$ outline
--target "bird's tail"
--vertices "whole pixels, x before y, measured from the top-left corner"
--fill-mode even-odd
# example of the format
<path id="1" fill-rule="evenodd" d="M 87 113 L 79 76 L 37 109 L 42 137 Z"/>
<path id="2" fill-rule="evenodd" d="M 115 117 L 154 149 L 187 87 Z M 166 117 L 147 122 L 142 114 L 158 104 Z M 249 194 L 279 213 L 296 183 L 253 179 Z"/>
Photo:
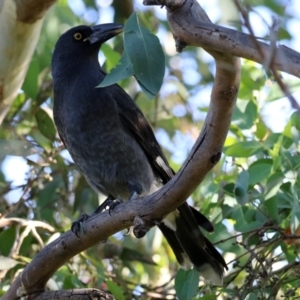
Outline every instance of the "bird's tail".
<path id="1" fill-rule="evenodd" d="M 186 203 L 178 208 L 178 212 L 174 213 L 173 223 L 176 223 L 172 227 L 163 223 L 158 226 L 166 238 L 174 253 L 178 262 L 184 267 L 189 267 L 194 266 L 195 269 L 199 271 L 200 275 L 205 279 L 209 281 L 213 284 L 219 286 L 223 284 L 223 280 L 224 268 L 227 269 L 226 263 L 221 255 L 207 238 L 202 233 L 198 225 L 209 231 L 213 230 L 212 224 L 200 212 L 192 210 Z"/>

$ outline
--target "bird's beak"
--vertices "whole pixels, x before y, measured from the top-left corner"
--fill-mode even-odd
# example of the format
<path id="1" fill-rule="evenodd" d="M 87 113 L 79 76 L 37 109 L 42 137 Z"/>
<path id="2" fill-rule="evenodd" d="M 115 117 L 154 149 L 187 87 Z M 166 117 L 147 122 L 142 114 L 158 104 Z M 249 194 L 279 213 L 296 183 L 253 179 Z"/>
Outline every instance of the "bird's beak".
<path id="1" fill-rule="evenodd" d="M 92 44 L 99 42 L 103 43 L 115 36 L 123 31 L 123 25 L 116 24 L 112 23 L 107 23 L 109 24 L 103 24 L 92 26 L 91 28 L 93 32 L 89 37 L 84 40 L 87 41 L 87 40 Z"/>

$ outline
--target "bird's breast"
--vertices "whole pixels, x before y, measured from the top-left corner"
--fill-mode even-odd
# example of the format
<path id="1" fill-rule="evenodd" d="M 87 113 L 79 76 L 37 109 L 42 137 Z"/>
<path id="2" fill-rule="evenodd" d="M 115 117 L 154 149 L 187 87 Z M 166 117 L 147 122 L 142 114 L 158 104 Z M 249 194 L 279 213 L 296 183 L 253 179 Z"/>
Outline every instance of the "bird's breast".
<path id="1" fill-rule="evenodd" d="M 58 128 L 60 134 L 73 159 L 88 180 L 99 191 L 107 195 L 120 196 L 127 199 L 131 193 L 130 187 L 136 187 L 138 194 L 148 194 L 153 186 L 154 178 L 153 171 L 143 150 L 134 138 L 129 134 L 120 121 L 119 116 L 114 106 L 109 103 L 100 104 L 96 101 L 92 104 L 78 105 L 62 108 L 58 115 L 59 121 L 55 123 L 62 124 Z"/>

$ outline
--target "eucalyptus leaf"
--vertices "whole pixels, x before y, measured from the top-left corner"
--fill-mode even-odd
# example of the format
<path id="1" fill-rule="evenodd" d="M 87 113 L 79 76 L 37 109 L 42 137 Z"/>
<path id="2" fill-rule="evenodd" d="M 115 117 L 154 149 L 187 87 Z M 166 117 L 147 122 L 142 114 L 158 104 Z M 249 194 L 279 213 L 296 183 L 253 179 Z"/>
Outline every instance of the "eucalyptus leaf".
<path id="1" fill-rule="evenodd" d="M 257 300 L 258 299 L 256 295 L 253 293 L 251 293 L 247 295 L 245 299 L 246 300 Z"/>
<path id="2" fill-rule="evenodd" d="M 245 142 L 240 142 L 227 147 L 225 147 L 224 151 L 226 155 L 236 157 L 249 157 L 255 154 L 260 151 L 262 151 L 262 147 L 261 147 L 260 143 L 259 143 L 255 141 L 243 141 Z"/>
<path id="3" fill-rule="evenodd" d="M 121 286 L 117 285 L 114 281 L 110 280 L 107 280 L 106 282 L 109 290 L 111 294 L 115 297 L 115 299 L 121 300 L 125 300 L 125 297 L 124 292 Z"/>
<path id="4" fill-rule="evenodd" d="M 51 141 L 53 142 L 55 138 L 56 134 L 56 129 L 53 121 L 49 115 L 44 109 L 40 108 L 39 108 L 36 113 L 35 116 L 40 132 Z"/>
<path id="5" fill-rule="evenodd" d="M 159 39 L 148 30 L 140 25 L 137 14 L 133 13 L 124 26 L 124 44 L 125 50 L 128 55 L 131 62 L 135 77 L 143 90 L 149 98 L 153 98 L 159 91 L 163 81 L 165 69 L 165 58 Z"/>
<path id="6" fill-rule="evenodd" d="M 247 171 L 243 170 L 239 175 L 235 184 L 234 191 L 235 196 L 239 204 L 244 205 L 248 200 L 248 196 L 247 194 L 249 182 L 249 174 Z"/>
<path id="7" fill-rule="evenodd" d="M 272 168 L 273 161 L 270 159 L 261 159 L 251 164 L 248 170 L 249 176 L 249 184 L 255 184 L 267 179 L 271 172 Z"/>
<path id="8" fill-rule="evenodd" d="M 107 74 L 103 81 L 98 85 L 99 88 L 109 86 L 118 82 L 133 75 L 133 70 L 131 64 L 131 63 L 127 54 L 125 50 L 118 65 L 114 68 L 113 68 L 109 74 Z"/>
<path id="9" fill-rule="evenodd" d="M 193 299 L 193 298 L 196 294 L 198 289 L 199 279 L 199 274 L 195 269 L 187 270 L 180 269 L 177 273 L 175 279 L 175 288 L 177 296 L 179 300 L 188 300 Z"/>

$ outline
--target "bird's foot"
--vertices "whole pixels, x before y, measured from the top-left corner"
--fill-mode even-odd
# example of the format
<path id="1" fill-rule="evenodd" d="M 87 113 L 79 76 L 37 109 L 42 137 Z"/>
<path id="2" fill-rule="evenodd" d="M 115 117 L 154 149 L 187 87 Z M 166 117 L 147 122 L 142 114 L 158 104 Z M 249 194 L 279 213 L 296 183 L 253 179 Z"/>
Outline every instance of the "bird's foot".
<path id="1" fill-rule="evenodd" d="M 130 228 L 126 228 L 126 230 L 125 228 L 122 234 L 124 235 L 122 236 L 126 236 L 130 235 Z"/>
<path id="2" fill-rule="evenodd" d="M 76 221 L 73 222 L 71 227 L 72 233 L 73 231 L 78 238 L 79 238 L 79 233 L 81 232 L 85 233 L 84 223 L 91 217 L 88 214 L 82 213 L 81 218 Z"/>
<path id="3" fill-rule="evenodd" d="M 94 211 L 93 215 L 100 213 L 106 209 L 108 208 L 109 209 L 109 213 L 111 216 L 111 211 L 119 204 L 124 202 L 121 197 L 118 196 L 116 199 L 111 197 L 109 197 Z"/>
<path id="4" fill-rule="evenodd" d="M 82 232 L 85 234 L 85 232 L 84 223 L 90 218 L 100 213 L 104 210 L 105 210 L 107 206 L 110 207 L 111 207 L 111 203 L 115 202 L 114 201 L 114 199 L 112 196 L 108 196 L 108 198 L 94 211 L 92 215 L 87 215 L 89 214 L 82 213 L 81 218 L 76 221 L 72 223 L 71 229 L 79 239 L 79 233 Z"/>
<path id="5" fill-rule="evenodd" d="M 138 198 L 138 193 L 136 192 L 132 192 L 130 196 L 129 195 L 129 200 L 134 200 Z"/>
<path id="6" fill-rule="evenodd" d="M 108 204 L 107 205 L 109 208 L 109 215 L 111 215 L 111 211 L 118 205 L 124 202 L 124 201 L 121 197 L 117 196 L 118 197 L 114 200 L 110 200 L 112 201 Z"/>
<path id="7" fill-rule="evenodd" d="M 115 199 L 111 196 L 107 196 L 109 197 L 95 210 L 93 214 L 98 214 L 105 210 L 108 206 L 109 208 L 112 202 L 113 203 Z"/>
<path id="8" fill-rule="evenodd" d="M 135 216 L 133 223 L 133 232 L 136 238 L 141 238 L 145 236 L 145 235 L 153 226 L 158 225 L 162 222 L 158 220 L 147 221 L 145 220 L 140 216 Z"/>

